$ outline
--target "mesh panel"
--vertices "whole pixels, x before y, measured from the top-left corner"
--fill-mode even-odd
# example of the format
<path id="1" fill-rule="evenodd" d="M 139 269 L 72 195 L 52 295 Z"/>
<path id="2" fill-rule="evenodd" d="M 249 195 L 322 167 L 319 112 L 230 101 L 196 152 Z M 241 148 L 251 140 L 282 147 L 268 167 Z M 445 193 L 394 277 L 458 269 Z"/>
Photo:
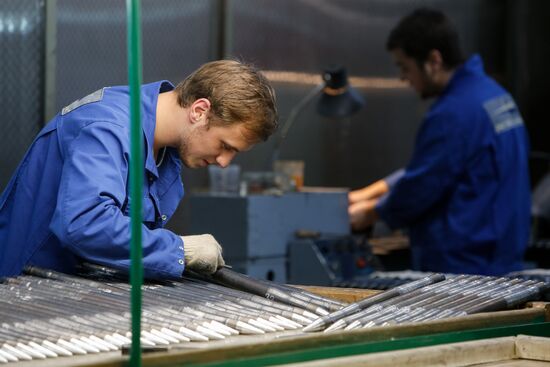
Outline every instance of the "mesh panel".
<path id="1" fill-rule="evenodd" d="M 56 110 L 85 95 L 104 86 L 128 84 L 126 45 L 126 17 L 125 2 L 120 0 L 57 0 L 57 41 L 56 92 Z M 211 33 L 210 15 L 214 2 L 202 0 L 143 0 L 141 9 L 142 21 L 142 48 L 143 82 L 146 83 L 166 78 L 176 83 L 200 65 L 209 60 Z"/>
<path id="2" fill-rule="evenodd" d="M 43 1 L 31 0 L 2 0 L 0 4 L 0 103 L 2 134 L 2 142 L 0 146 L 0 190 L 4 188 L 32 140 L 41 127 L 42 121 L 43 101 L 42 97 L 43 87 L 43 70 L 45 9 Z"/>
<path id="3" fill-rule="evenodd" d="M 450 0 L 410 0 L 406 1 L 366 0 L 232 0 L 230 10 L 233 26 L 232 53 L 256 61 L 261 67 L 271 70 L 281 70 L 304 71 L 318 73 L 324 66 L 334 63 L 345 65 L 352 75 L 373 75 L 391 77 L 396 75 L 395 67 L 385 49 L 386 37 L 401 17 L 419 7 L 435 7 L 451 15 L 460 31 L 467 53 L 472 48 L 476 51 L 479 40 L 479 24 L 480 8 L 490 1 L 468 0 L 458 2 Z"/>

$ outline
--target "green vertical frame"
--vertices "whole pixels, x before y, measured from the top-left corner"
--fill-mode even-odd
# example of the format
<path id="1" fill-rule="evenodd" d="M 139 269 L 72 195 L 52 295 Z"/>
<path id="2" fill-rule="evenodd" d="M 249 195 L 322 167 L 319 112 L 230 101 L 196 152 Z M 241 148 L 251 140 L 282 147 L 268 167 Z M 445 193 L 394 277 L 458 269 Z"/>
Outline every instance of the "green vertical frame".
<path id="1" fill-rule="evenodd" d="M 141 332 L 141 317 L 142 301 L 141 286 L 143 282 L 142 249 L 142 192 L 144 168 L 143 163 L 143 145 L 141 115 L 141 97 L 140 92 L 142 80 L 141 47 L 140 0 L 127 0 L 126 4 L 127 12 L 127 25 L 128 65 L 130 96 L 131 125 L 130 134 L 131 147 L 130 168 L 131 228 L 131 241 L 130 245 L 131 261 L 130 277 L 131 283 L 131 303 L 132 343 L 130 355 L 130 367 L 140 367 L 142 363 L 140 338 Z"/>

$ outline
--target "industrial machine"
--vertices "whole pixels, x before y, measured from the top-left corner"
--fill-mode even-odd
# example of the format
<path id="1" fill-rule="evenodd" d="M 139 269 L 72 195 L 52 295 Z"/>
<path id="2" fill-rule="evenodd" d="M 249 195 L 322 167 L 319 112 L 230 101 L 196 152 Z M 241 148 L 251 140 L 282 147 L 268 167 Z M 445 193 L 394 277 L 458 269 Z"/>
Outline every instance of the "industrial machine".
<path id="1" fill-rule="evenodd" d="M 408 267 L 408 239 L 404 236 L 396 236 L 367 239 L 367 234 L 351 234 L 347 212 L 348 202 L 346 189 L 320 189 L 274 194 L 253 194 L 241 196 L 237 194 L 197 193 L 193 194 L 190 201 L 192 215 L 190 233 L 212 233 L 223 245 L 225 261 L 239 272 L 261 279 L 293 284 L 331 286 L 353 286 L 362 283 L 372 273 L 379 270 L 394 270 Z M 386 254 L 388 248 L 393 250 Z"/>
<path id="2" fill-rule="evenodd" d="M 288 282 L 294 284 L 330 286 L 338 285 L 345 281 L 352 282 L 365 278 L 371 273 L 380 268 L 379 261 L 373 254 L 365 236 L 338 235 L 320 234 L 313 234 L 306 238 L 299 238 L 288 242 Z"/>
<path id="3" fill-rule="evenodd" d="M 298 192 L 288 192 L 277 194 L 252 194 L 243 196 L 234 194 L 194 193 L 190 199 L 191 213 L 192 211 L 190 234 L 201 233 L 212 233 L 224 248 L 224 260 L 237 271 L 261 279 L 271 280 L 281 283 L 287 283 L 288 244 L 295 240 L 295 232 L 330 233 L 334 236 L 347 236 L 350 232 L 347 208 L 348 204 L 347 191 L 340 189 L 318 189 Z"/>

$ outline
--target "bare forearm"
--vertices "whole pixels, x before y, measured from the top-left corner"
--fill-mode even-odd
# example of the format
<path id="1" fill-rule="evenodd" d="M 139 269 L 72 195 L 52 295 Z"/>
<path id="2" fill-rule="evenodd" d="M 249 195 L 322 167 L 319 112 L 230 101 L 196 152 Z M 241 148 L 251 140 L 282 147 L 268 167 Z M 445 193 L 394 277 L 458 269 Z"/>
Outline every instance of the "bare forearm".
<path id="1" fill-rule="evenodd" d="M 389 191 L 389 187 L 385 180 L 382 179 L 377 181 L 370 185 L 358 190 L 351 191 L 348 196 L 350 204 L 353 204 L 361 201 L 368 200 L 376 199 L 387 193 Z"/>

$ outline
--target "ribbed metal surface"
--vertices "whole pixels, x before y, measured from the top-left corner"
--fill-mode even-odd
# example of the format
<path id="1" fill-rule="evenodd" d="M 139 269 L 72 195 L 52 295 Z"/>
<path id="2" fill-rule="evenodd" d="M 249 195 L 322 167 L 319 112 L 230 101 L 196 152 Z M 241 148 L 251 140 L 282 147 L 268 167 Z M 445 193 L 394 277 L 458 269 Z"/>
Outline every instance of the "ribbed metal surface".
<path id="1" fill-rule="evenodd" d="M 56 78 L 56 110 L 92 91 L 107 85 L 128 85 L 127 76 L 125 2 L 121 0 L 57 0 L 57 34 L 56 43 L 57 55 Z M 211 34 L 213 30 L 211 22 L 214 0 L 143 0 L 142 5 L 142 39 L 143 79 L 144 83 L 165 79 L 177 83 L 201 64 L 209 60 Z"/>
<path id="2" fill-rule="evenodd" d="M 235 0 L 230 2 L 233 28 L 233 40 L 230 49 L 234 54 L 253 58 L 263 67 L 270 69 L 318 72 L 329 63 L 337 63 L 346 65 L 353 75 L 383 76 L 396 77 L 396 70 L 385 50 L 385 45 L 388 34 L 402 16 L 419 7 L 434 7 L 447 13 L 459 28 L 467 53 L 477 50 L 482 39 L 487 39 L 487 27 L 493 27 L 498 20 L 485 17 L 484 9 L 490 6 L 491 15 L 499 15 L 499 6 L 492 1 L 467 0 L 459 3 L 448 0 L 387 1 L 383 0 Z M 483 29 L 479 20 L 483 20 Z"/>
<path id="3" fill-rule="evenodd" d="M 0 103 L 2 135 L 2 142 L 0 146 L 0 191 L 4 188 L 27 148 L 38 131 L 42 123 L 43 99 L 43 86 L 44 28 L 45 20 L 43 0 L 1 0 L 0 5 Z"/>

